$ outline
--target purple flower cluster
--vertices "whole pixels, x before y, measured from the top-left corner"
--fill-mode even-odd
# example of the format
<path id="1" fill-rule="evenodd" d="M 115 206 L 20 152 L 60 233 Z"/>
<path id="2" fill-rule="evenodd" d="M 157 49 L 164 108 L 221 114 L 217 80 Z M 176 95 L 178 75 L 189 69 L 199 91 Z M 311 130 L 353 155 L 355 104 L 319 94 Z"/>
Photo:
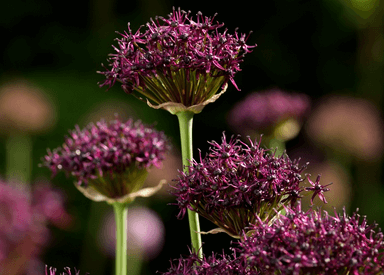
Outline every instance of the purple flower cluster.
<path id="1" fill-rule="evenodd" d="M 283 205 L 293 205 L 300 198 L 303 191 L 314 191 L 325 202 L 322 192 L 330 190 L 320 185 L 318 181 L 314 183 L 310 181 L 313 186 L 306 189 L 299 184 L 304 180 L 301 175 L 306 166 L 300 166 L 298 161 L 291 161 L 286 154 L 280 157 L 274 156 L 273 152 L 261 148 L 260 143 L 253 143 L 250 139 L 250 145 L 244 143 L 237 138 L 232 137 L 228 143 L 224 134 L 221 145 L 214 141 L 210 142 L 211 146 L 207 155 L 204 159 L 200 158 L 200 162 L 192 160 L 188 173 L 181 172 L 176 182 L 174 194 L 180 209 L 179 217 L 183 217 L 188 207 L 214 223 L 232 236 L 239 236 L 251 224 L 255 222 L 257 217 L 265 221 L 271 221 L 278 211 L 283 209 Z"/>
<path id="2" fill-rule="evenodd" d="M 344 212 L 331 217 L 326 211 L 322 212 L 312 209 L 305 213 L 298 206 L 294 208 L 287 207 L 285 216 L 281 215 L 273 224 L 267 224 L 259 219 L 250 231 L 242 236 L 241 240 L 232 249 L 239 255 L 231 257 L 224 254 L 219 257 L 212 256 L 207 258 L 199 259 L 195 254 L 173 261 L 171 266 L 165 274 L 170 275 L 180 274 L 184 275 L 205 274 L 209 275 L 220 274 L 236 275 L 234 274 L 251 275 L 265 274 L 300 275 L 312 274 L 327 275 L 344 275 L 351 274 L 378 275 L 384 273 L 384 250 L 383 233 L 374 231 L 375 225 L 368 225 L 365 217 L 361 219 L 356 212 L 350 217 Z"/>
<path id="3" fill-rule="evenodd" d="M 64 270 L 66 272 L 63 272 L 59 274 L 56 273 L 57 269 L 52 267 L 49 268 L 49 270 L 47 264 L 45 267 L 45 275 L 76 275 L 80 275 L 80 271 L 78 271 L 75 267 L 75 273 L 71 273 L 71 269 L 69 267 L 65 267 Z M 85 275 L 87 275 L 90 273 L 85 273 Z"/>
<path id="4" fill-rule="evenodd" d="M 113 86 L 116 81 L 120 82 L 123 89 L 126 93 L 132 93 L 139 98 L 143 96 L 152 103 L 157 104 L 169 102 L 181 103 L 185 106 L 190 106 L 202 103 L 210 98 L 229 81 L 238 89 L 234 79 L 235 72 L 240 71 L 239 65 L 243 60 L 244 55 L 250 52 L 250 48 L 254 47 L 246 44 L 249 35 L 235 33 L 230 35 L 226 29 L 222 32 L 218 31 L 225 24 L 214 22 L 215 16 L 211 17 L 203 16 L 200 11 L 194 21 L 190 16 L 190 12 L 185 12 L 179 8 L 168 15 L 169 18 L 157 17 L 146 24 L 146 30 L 142 32 L 140 27 L 134 34 L 128 23 L 128 32 L 120 33 L 121 37 L 117 39 L 118 47 L 113 46 L 115 51 L 108 60 L 110 69 L 104 67 L 105 71 L 99 73 L 105 75 L 106 79 L 100 86 Z"/>
<path id="5" fill-rule="evenodd" d="M 374 231 L 375 225 L 367 225 L 366 216 L 360 220 L 360 215 L 355 212 L 350 218 L 343 209 L 343 213 L 331 216 L 326 212 L 310 210 L 304 214 L 299 206 L 295 209 L 288 209 L 285 216 L 281 215 L 278 220 L 271 225 L 267 225 L 260 221 L 254 228 L 253 235 L 245 237 L 239 244 L 242 257 L 246 258 L 251 268 L 257 270 L 263 274 L 290 274 L 294 275 L 309 274 L 329 275 L 352 274 L 363 274 L 367 275 L 384 274 L 384 250 L 383 233 Z"/>
<path id="6" fill-rule="evenodd" d="M 170 144 L 163 132 L 159 132 L 150 127 L 146 126 L 139 121 L 133 122 L 131 119 L 126 122 L 121 122 L 118 117 L 109 123 L 101 121 L 94 124 L 90 124 L 82 130 L 78 127 L 74 130 L 70 132 L 70 137 L 67 137 L 63 146 L 51 151 L 45 156 L 43 166 L 50 168 L 54 176 L 60 169 L 75 177 L 78 185 L 86 187 L 90 185 L 101 194 L 109 198 L 118 198 L 138 190 L 142 184 L 143 174 L 147 175 L 147 168 L 154 166 L 159 167 L 167 152 L 170 148 Z"/>
<path id="7" fill-rule="evenodd" d="M 248 274 L 247 269 L 246 261 L 242 258 L 237 258 L 235 251 L 232 256 L 226 255 L 225 253 L 218 255 L 213 254 L 208 257 L 199 258 L 196 254 L 192 254 L 185 258 L 181 257 L 179 259 L 171 261 L 171 267 L 162 275 L 212 275 L 216 274 L 227 275 L 232 275 L 239 274 L 244 275 Z M 256 275 L 259 273 L 254 273 L 252 274 Z"/>
<path id="8" fill-rule="evenodd" d="M 32 191 L 29 190 L 30 185 L 5 182 L 0 180 L 0 274 L 18 274 L 33 265 L 34 262 L 39 262 L 39 257 L 43 250 L 49 239 L 49 230 L 47 226 L 49 222 L 61 227 L 66 227 L 71 223 L 71 218 L 64 208 L 64 196 L 59 192 L 52 189 L 49 185 L 42 183 L 34 184 Z M 54 197 L 54 201 L 50 200 Z"/>
<path id="9" fill-rule="evenodd" d="M 276 88 L 269 90 L 251 93 L 243 100 L 235 105 L 228 116 L 228 122 L 232 127 L 240 132 L 247 133 L 255 131 L 259 133 L 269 134 L 278 124 L 290 119 L 294 119 L 301 122 L 303 118 L 308 112 L 310 108 L 310 101 L 308 96 L 304 94 L 300 94 L 288 93 Z"/>

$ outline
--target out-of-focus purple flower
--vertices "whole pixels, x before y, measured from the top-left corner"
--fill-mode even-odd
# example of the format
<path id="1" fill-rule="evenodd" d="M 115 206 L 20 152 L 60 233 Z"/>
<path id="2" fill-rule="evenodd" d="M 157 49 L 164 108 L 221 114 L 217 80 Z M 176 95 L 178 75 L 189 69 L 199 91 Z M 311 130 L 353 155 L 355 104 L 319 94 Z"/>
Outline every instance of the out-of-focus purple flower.
<path id="1" fill-rule="evenodd" d="M 122 122 L 117 118 L 109 123 L 102 121 L 95 124 L 90 124 L 82 130 L 78 127 L 70 133 L 70 137 L 66 138 L 63 146 L 48 152 L 44 159 L 43 166 L 50 168 L 54 176 L 60 170 L 65 171 L 67 175 L 73 175 L 76 180 L 75 186 L 87 197 L 96 201 L 112 201 L 129 202 L 133 200 L 135 196 L 146 196 L 157 188 L 149 190 L 141 189 L 149 169 L 153 166 L 160 167 L 166 153 L 170 149 L 170 145 L 163 132 L 159 132 L 151 127 L 146 126 L 139 121 L 134 122 L 130 120 Z"/>
<path id="2" fill-rule="evenodd" d="M 3 246 L 10 241 L 12 243 L 21 241 L 26 235 L 33 223 L 31 201 L 30 194 L 20 186 L 13 186 L 4 182 L 0 181 L 0 213 L 1 211 L 0 220 L 0 239 Z M 4 260 L 9 251 L 1 250 L 0 261 Z"/>
<path id="3" fill-rule="evenodd" d="M 363 99 L 344 96 L 328 96 L 320 101 L 319 105 L 311 114 L 306 125 L 307 135 L 319 145 L 337 152 L 345 153 L 351 156 L 368 161 L 373 161 L 382 157 L 384 149 L 384 123 L 379 110 L 373 103 Z"/>
<path id="4" fill-rule="evenodd" d="M 205 105 L 216 100 L 221 95 L 216 92 L 221 88 L 225 91 L 228 80 L 239 90 L 234 80 L 235 73 L 240 70 L 239 64 L 243 61 L 243 57 L 255 46 L 246 45 L 249 35 L 235 33 L 230 35 L 226 29 L 220 33 L 219 29 L 225 24 L 214 22 L 215 16 L 211 17 L 203 16 L 201 12 L 197 13 L 196 19 L 192 18 L 189 13 L 179 9 L 168 14 L 168 18 L 157 17 L 146 24 L 146 30 L 142 31 L 143 25 L 134 34 L 128 23 L 128 31 L 120 32 L 121 38 L 117 39 L 118 45 L 113 47 L 115 51 L 108 60 L 110 68 L 104 67 L 105 71 L 99 73 L 105 75 L 106 79 L 100 86 L 113 86 L 117 80 L 126 93 L 132 94 L 140 99 L 144 98 L 151 107 L 158 108 L 163 108 L 173 113 L 187 109 L 196 113 L 200 112 Z"/>
<path id="5" fill-rule="evenodd" d="M 247 262 L 250 270 L 254 270 L 263 274 L 302 275 L 306 274 L 335 275 L 358 274 L 373 275 L 384 274 L 384 249 L 383 234 L 374 230 L 377 225 L 367 225 L 366 217 L 360 218 L 360 214 L 354 213 L 350 218 L 345 212 L 331 216 L 326 211 L 322 212 L 312 209 L 307 212 L 302 212 L 300 206 L 294 209 L 286 208 L 286 216 L 281 215 L 274 223 L 269 225 L 259 220 L 252 231 L 243 237 L 239 244 L 238 252 Z"/>
<path id="6" fill-rule="evenodd" d="M 33 196 L 33 203 L 35 211 L 35 217 L 44 217 L 50 221 L 51 223 L 60 228 L 66 228 L 70 227 L 72 222 L 72 218 L 66 211 L 63 207 L 65 200 L 64 194 L 52 189 L 52 187 L 47 183 L 39 183 L 34 187 Z"/>
<path id="7" fill-rule="evenodd" d="M 55 124 L 57 115 L 54 104 L 50 101 L 45 92 L 39 87 L 23 79 L 17 79 L 0 86 L 0 122 L 1 134 L 5 133 L 9 134 L 15 131 L 20 131 L 31 134 L 44 132 L 51 128 Z"/>
<path id="8" fill-rule="evenodd" d="M 48 222 L 60 221 L 59 224 L 66 228 L 72 219 L 64 209 L 64 199 L 61 193 L 47 185 L 38 183 L 33 185 L 32 191 L 28 189 L 31 187 L 24 184 L 8 183 L 0 180 L 0 274 L 24 274 L 29 265 L 38 259 L 50 237 L 49 230 L 47 226 Z M 49 209 L 53 204 L 56 211 L 48 213 L 43 209 Z M 54 197 L 58 200 L 54 202 L 45 199 L 48 197 Z M 40 192 L 41 188 L 44 188 L 44 193 Z M 37 274 L 30 271 L 28 274 Z"/>
<path id="9" fill-rule="evenodd" d="M 45 275 L 80 275 L 80 271 L 75 268 L 74 267 L 75 273 L 71 272 L 71 269 L 69 267 L 65 267 L 64 270 L 64 272 L 60 273 L 56 273 L 57 269 L 53 267 L 49 267 L 49 269 L 47 265 L 45 267 Z M 87 275 L 90 273 L 85 273 L 85 275 Z"/>
<path id="10" fill-rule="evenodd" d="M 304 180 L 301 175 L 306 166 L 299 166 L 299 161 L 291 161 L 286 154 L 280 157 L 274 156 L 273 152 L 261 148 L 260 143 L 254 143 L 250 140 L 250 145 L 243 143 L 237 138 L 232 138 L 228 143 L 224 134 L 221 145 L 214 141 L 210 142 L 211 146 L 207 156 L 203 159 L 200 155 L 200 162 L 193 160 L 188 173 L 181 172 L 176 182 L 174 194 L 180 209 L 179 217 L 183 217 L 187 209 L 193 210 L 214 223 L 227 233 L 235 237 L 241 235 L 243 230 L 256 221 L 257 217 L 265 221 L 272 221 L 277 211 L 283 210 L 283 205 L 294 205 L 296 201 L 300 199 L 305 188 L 299 185 Z M 316 195 L 320 195 L 327 190 L 322 189 Z"/>
<path id="11" fill-rule="evenodd" d="M 291 139 L 297 135 L 301 127 L 302 120 L 308 112 L 310 108 L 310 101 L 308 96 L 304 94 L 288 93 L 276 88 L 269 90 L 251 93 L 243 100 L 235 105 L 228 115 L 228 123 L 236 131 L 245 135 L 263 134 L 277 138 L 285 141 Z"/>
<path id="12" fill-rule="evenodd" d="M 127 231 L 128 237 L 127 246 L 127 254 L 137 257 L 142 257 L 146 259 L 154 259 L 160 252 L 163 247 L 165 230 L 164 225 L 159 216 L 152 210 L 145 207 L 131 207 L 128 212 L 128 220 Z M 98 242 L 102 251 L 111 256 L 115 256 L 116 228 L 113 213 L 111 212 L 104 219 L 100 228 Z"/>

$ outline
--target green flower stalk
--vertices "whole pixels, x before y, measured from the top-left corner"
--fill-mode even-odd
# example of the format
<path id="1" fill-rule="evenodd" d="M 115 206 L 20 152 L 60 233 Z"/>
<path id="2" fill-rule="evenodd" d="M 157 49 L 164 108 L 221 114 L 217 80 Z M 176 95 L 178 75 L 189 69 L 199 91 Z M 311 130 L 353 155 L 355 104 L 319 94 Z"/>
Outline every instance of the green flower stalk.
<path id="1" fill-rule="evenodd" d="M 146 102 L 151 107 L 157 109 L 164 109 L 178 116 L 180 128 L 183 164 L 186 168 L 192 158 L 192 125 L 193 115 L 201 112 L 205 105 L 215 101 L 226 91 L 229 81 L 239 90 L 234 80 L 235 73 L 240 70 L 239 64 L 243 61 L 244 55 L 250 52 L 253 47 L 246 44 L 249 35 L 235 33 L 230 35 L 226 29 L 220 33 L 219 29 L 223 27 L 224 23 L 214 22 L 215 16 L 211 17 L 203 16 L 201 12 L 197 13 L 196 19 L 192 18 L 189 13 L 179 9 L 168 14 L 168 18 L 157 17 L 146 24 L 146 30 L 142 32 L 141 27 L 134 34 L 128 23 L 128 30 L 118 34 L 122 37 L 117 39 L 118 45 L 113 47 L 115 51 L 108 60 L 109 68 L 103 66 L 106 70 L 97 72 L 106 76 L 105 82 L 99 83 L 100 87 L 107 86 L 111 88 L 116 82 L 120 83 L 123 90 Z M 190 229 L 192 237 L 192 245 L 194 252 L 202 253 L 198 215 L 190 213 Z"/>
<path id="2" fill-rule="evenodd" d="M 160 167 L 166 152 L 171 148 L 164 134 L 144 125 L 140 121 L 134 122 L 130 120 L 124 123 L 117 118 L 109 123 L 102 121 L 95 125 L 91 124 L 82 130 L 78 127 L 67 137 L 63 146 L 48 152 L 44 159 L 43 166 L 50 168 L 54 175 L 61 169 L 76 178 L 75 185 L 85 196 L 95 201 L 105 201 L 114 207 L 116 226 L 116 275 L 127 275 L 127 256 L 126 251 L 127 247 L 127 219 L 128 205 L 137 197 L 146 197 L 150 196 L 159 190 L 166 181 L 161 181 L 158 186 L 150 188 L 142 188 L 150 168 L 154 166 Z"/>
<path id="3" fill-rule="evenodd" d="M 190 164 L 189 161 L 193 159 L 193 151 L 192 136 L 193 112 L 178 112 L 177 115 L 179 123 L 181 143 L 182 157 L 184 172 L 188 173 L 189 169 L 188 168 Z M 197 232 L 200 232 L 200 223 L 198 213 L 188 210 L 188 218 L 190 227 L 190 231 L 192 246 L 200 258 L 203 256 L 201 235 Z"/>
<path id="4" fill-rule="evenodd" d="M 127 205 L 123 203 L 115 202 L 113 205 L 115 215 L 116 229 L 116 274 L 127 274 L 127 259 L 126 261 L 127 253 L 127 219 L 128 209 Z"/>

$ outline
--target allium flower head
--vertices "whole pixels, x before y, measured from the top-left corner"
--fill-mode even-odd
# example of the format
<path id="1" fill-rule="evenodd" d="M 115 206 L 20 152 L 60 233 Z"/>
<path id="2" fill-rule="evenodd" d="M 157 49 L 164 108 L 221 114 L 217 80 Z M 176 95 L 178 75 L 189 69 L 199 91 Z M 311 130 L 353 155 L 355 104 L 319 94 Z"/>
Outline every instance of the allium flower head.
<path id="1" fill-rule="evenodd" d="M 76 127 L 65 140 L 64 145 L 52 151 L 48 150 L 48 155 L 45 156 L 43 166 L 50 168 L 54 176 L 60 169 L 76 178 L 75 186 L 88 197 L 96 201 L 104 201 L 111 202 L 115 201 L 124 202 L 130 202 L 138 195 L 147 197 L 151 193 L 149 189 L 141 189 L 149 169 L 153 166 L 160 167 L 161 163 L 170 147 L 169 143 L 163 132 L 159 132 L 150 127 L 146 126 L 139 121 L 135 122 L 131 120 L 122 123 L 117 116 L 116 119 L 108 123 L 102 121 L 89 125 L 83 129 Z M 153 191 L 160 188 L 156 187 Z"/>
<path id="2" fill-rule="evenodd" d="M 174 114 L 180 111 L 188 110 L 198 114 L 205 105 L 216 100 L 221 95 L 217 93 L 221 87 L 224 93 L 228 80 L 238 89 L 234 79 L 235 73 L 240 70 L 239 64 L 243 61 L 244 54 L 249 53 L 253 46 L 246 45 L 249 35 L 235 33 L 230 35 L 227 30 L 220 31 L 224 24 L 215 22 L 215 16 L 211 17 L 203 16 L 201 12 L 197 13 L 196 19 L 192 18 L 189 13 L 179 9 L 168 14 L 168 18 L 157 17 L 146 24 L 146 30 L 142 30 L 144 26 L 141 27 L 133 33 L 128 22 L 128 31 L 120 32 L 121 37 L 117 39 L 118 45 L 113 47 L 115 51 L 108 60 L 110 68 L 104 67 L 105 71 L 99 73 L 105 75 L 106 79 L 100 86 L 113 86 L 117 80 L 127 94 L 132 94 L 140 99 L 144 98 L 151 107 L 158 108 L 163 108 Z"/>
<path id="3" fill-rule="evenodd" d="M 304 94 L 288 93 L 276 88 L 273 89 L 256 92 L 250 94 L 243 100 L 235 105 L 228 116 L 228 123 L 238 132 L 249 135 L 256 133 L 262 133 L 268 136 L 273 136 L 284 141 L 292 138 L 296 136 L 300 129 L 303 118 L 308 112 L 310 108 L 310 101 L 308 96 Z"/>
<path id="4" fill-rule="evenodd" d="M 375 225 L 368 225 L 366 217 L 360 218 L 360 214 L 354 213 L 350 218 L 345 212 L 331 216 L 325 211 L 322 214 L 320 210 L 310 210 L 306 213 L 302 212 L 300 206 L 294 209 L 287 208 L 286 216 L 281 215 L 272 225 L 265 224 L 260 219 L 255 226 L 251 236 L 247 236 L 239 242 L 240 247 L 239 251 L 241 255 L 248 263 L 250 269 L 266 274 L 283 274 L 301 275 L 308 274 L 331 275 L 362 274 L 366 275 L 383 274 L 384 270 L 384 250 L 383 233 L 374 231 Z"/>
<path id="5" fill-rule="evenodd" d="M 180 257 L 179 259 L 171 261 L 171 266 L 167 272 L 160 274 L 167 275 L 215 275 L 219 274 L 224 275 L 233 275 L 238 274 L 245 275 L 250 274 L 247 270 L 246 261 L 243 260 L 243 258 L 237 258 L 236 254 L 230 255 L 223 254 L 219 255 L 212 254 L 211 256 L 200 258 L 195 254 L 191 253 L 188 257 Z M 254 275 L 258 275 L 260 273 L 251 273 Z"/>
<path id="6" fill-rule="evenodd" d="M 189 169 L 189 173 L 181 172 L 174 188 L 173 194 L 177 196 L 177 202 L 180 208 L 179 218 L 184 215 L 187 208 L 195 211 L 217 225 L 224 231 L 235 237 L 241 235 L 243 230 L 256 221 L 256 216 L 265 221 L 272 221 L 277 211 L 281 210 L 284 205 L 294 205 L 297 200 L 301 198 L 305 188 L 299 185 L 303 180 L 301 174 L 306 166 L 299 166 L 299 161 L 291 161 L 286 154 L 278 158 L 272 152 L 261 148 L 260 143 L 253 143 L 250 139 L 250 145 L 243 143 L 237 138 L 232 138 L 228 143 L 224 134 L 221 145 L 214 141 L 210 142 L 211 146 L 207 155 L 204 159 L 200 158 L 200 162 L 193 160 Z M 317 195 L 326 190 L 320 188 Z"/>

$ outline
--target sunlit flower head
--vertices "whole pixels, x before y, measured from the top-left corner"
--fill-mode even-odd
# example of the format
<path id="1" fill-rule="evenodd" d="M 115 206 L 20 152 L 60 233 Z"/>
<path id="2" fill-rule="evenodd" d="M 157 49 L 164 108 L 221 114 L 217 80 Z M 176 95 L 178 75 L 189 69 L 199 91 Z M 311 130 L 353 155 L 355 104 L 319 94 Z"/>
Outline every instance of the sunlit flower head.
<path id="1" fill-rule="evenodd" d="M 75 186 L 88 197 L 96 201 L 108 201 L 131 202 L 137 195 L 142 196 L 150 195 L 150 190 L 141 189 L 149 169 L 154 166 L 159 168 L 167 152 L 170 148 L 170 144 L 163 132 L 159 132 L 152 128 L 143 124 L 139 121 L 132 121 L 122 122 L 117 116 L 115 120 L 108 122 L 102 121 L 89 125 L 83 129 L 76 127 L 65 140 L 63 146 L 48 152 L 42 165 L 48 167 L 54 175 L 61 170 L 72 176 L 76 179 Z"/>
<path id="2" fill-rule="evenodd" d="M 300 206 L 294 209 L 286 208 L 287 214 L 281 216 L 271 225 L 266 224 L 259 220 L 251 234 L 247 234 L 239 243 L 238 251 L 248 263 L 250 269 L 266 274 L 301 275 L 308 274 L 331 275 L 363 274 L 368 275 L 384 274 L 384 249 L 383 234 L 374 230 L 377 225 L 368 225 L 365 217 L 361 218 L 359 214 L 355 213 L 351 216 L 346 215 L 345 208 L 342 213 L 331 216 L 325 211 L 311 210 L 302 213 Z"/>
<path id="3" fill-rule="evenodd" d="M 237 238 L 251 224 L 259 217 L 264 221 L 272 221 L 277 211 L 281 210 L 284 205 L 294 205 L 306 191 L 316 191 L 313 196 L 317 195 L 325 201 L 322 193 L 328 190 L 319 184 L 318 179 L 314 183 L 310 180 L 311 186 L 306 188 L 299 184 L 304 180 L 301 174 L 306 166 L 300 166 L 298 161 L 291 161 L 286 154 L 277 158 L 272 151 L 261 148 L 260 143 L 254 143 L 250 140 L 250 144 L 244 143 L 237 138 L 232 138 L 228 143 L 224 135 L 221 144 L 214 141 L 210 142 L 211 146 L 205 158 L 200 158 L 200 162 L 192 161 L 187 173 L 181 172 L 176 182 L 174 194 L 180 209 L 179 217 L 183 216 L 187 209 L 195 211 L 217 225 L 224 231 Z"/>
<path id="4" fill-rule="evenodd" d="M 254 136 L 261 133 L 284 141 L 294 138 L 301 129 L 301 125 L 305 116 L 308 112 L 310 108 L 310 101 L 308 96 L 304 94 L 293 93 L 289 93 L 277 88 L 251 93 L 233 107 L 228 116 L 228 122 L 231 127 L 241 134 Z"/>
<path id="5" fill-rule="evenodd" d="M 186 12 L 180 9 L 175 9 L 165 18 L 160 16 L 150 20 L 145 26 L 142 26 L 134 33 L 128 23 L 128 30 L 123 32 L 117 40 L 117 46 L 113 46 L 115 52 L 111 54 L 108 60 L 109 64 L 102 73 L 107 79 L 99 85 L 112 87 L 118 81 L 125 92 L 146 101 L 153 108 L 164 108 L 172 113 L 176 113 L 187 109 L 195 113 L 199 113 L 205 105 L 216 100 L 219 96 L 218 92 L 221 87 L 224 92 L 229 81 L 239 90 L 234 80 L 235 73 L 240 70 L 239 64 L 243 61 L 243 57 L 255 46 L 246 45 L 249 35 L 235 33 L 230 35 L 227 29 L 219 30 L 225 25 L 215 21 L 215 16 L 211 17 L 203 16 L 201 12 L 197 12 L 196 19 L 192 18 L 191 12 Z"/>

